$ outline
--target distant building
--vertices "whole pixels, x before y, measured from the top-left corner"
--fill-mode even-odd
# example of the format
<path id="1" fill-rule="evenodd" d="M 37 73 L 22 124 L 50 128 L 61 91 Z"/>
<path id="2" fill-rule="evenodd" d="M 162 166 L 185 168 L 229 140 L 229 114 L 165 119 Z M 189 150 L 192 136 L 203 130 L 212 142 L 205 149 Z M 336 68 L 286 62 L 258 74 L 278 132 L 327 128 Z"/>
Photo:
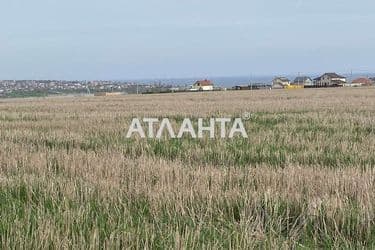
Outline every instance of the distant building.
<path id="1" fill-rule="evenodd" d="M 168 90 L 172 92 L 176 92 L 181 91 L 179 87 L 172 87 L 168 89 Z"/>
<path id="2" fill-rule="evenodd" d="M 214 85 L 212 81 L 206 79 L 204 80 L 198 81 L 192 86 L 191 90 L 194 91 L 213 91 L 214 89 Z"/>
<path id="3" fill-rule="evenodd" d="M 369 86 L 373 85 L 374 82 L 369 78 L 365 77 L 361 77 L 363 78 L 358 78 L 352 81 L 351 83 L 345 84 L 345 86 L 354 87 L 365 86 Z"/>
<path id="4" fill-rule="evenodd" d="M 251 88 L 251 86 L 249 85 L 237 85 L 232 88 L 235 90 L 250 90 Z"/>
<path id="5" fill-rule="evenodd" d="M 314 79 L 314 85 L 318 87 L 341 87 L 345 85 L 347 81 L 346 78 L 346 77 L 339 75 L 335 73 L 326 73 L 321 76 L 317 78 Z"/>
<path id="6" fill-rule="evenodd" d="M 123 95 L 123 93 L 119 92 L 97 92 L 93 95 L 98 96 L 118 96 Z"/>
<path id="7" fill-rule="evenodd" d="M 292 85 L 296 85 L 311 86 L 313 85 L 313 80 L 309 77 L 305 76 L 301 76 L 296 78 L 295 79 L 292 84 Z"/>
<path id="8" fill-rule="evenodd" d="M 285 88 L 285 87 L 290 85 L 290 80 L 288 78 L 282 77 L 277 77 L 273 80 L 272 84 L 272 88 L 275 89 L 281 89 Z"/>

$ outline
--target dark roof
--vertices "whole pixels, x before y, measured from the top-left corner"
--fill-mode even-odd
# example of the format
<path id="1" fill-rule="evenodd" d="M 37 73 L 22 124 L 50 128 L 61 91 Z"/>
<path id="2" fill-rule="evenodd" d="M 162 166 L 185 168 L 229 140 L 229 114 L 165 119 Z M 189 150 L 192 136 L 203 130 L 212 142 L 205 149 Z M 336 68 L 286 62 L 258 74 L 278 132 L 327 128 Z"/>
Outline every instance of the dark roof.
<path id="1" fill-rule="evenodd" d="M 296 77 L 294 81 L 294 83 L 303 83 L 309 80 L 311 81 L 311 78 L 306 76 L 302 76 L 300 77 Z"/>
<path id="2" fill-rule="evenodd" d="M 335 73 L 326 73 L 322 76 L 327 76 L 331 78 L 346 78 L 346 77 L 339 75 Z"/>
<path id="3" fill-rule="evenodd" d="M 314 81 L 320 81 L 322 77 L 316 77 L 318 78 L 314 78 Z"/>

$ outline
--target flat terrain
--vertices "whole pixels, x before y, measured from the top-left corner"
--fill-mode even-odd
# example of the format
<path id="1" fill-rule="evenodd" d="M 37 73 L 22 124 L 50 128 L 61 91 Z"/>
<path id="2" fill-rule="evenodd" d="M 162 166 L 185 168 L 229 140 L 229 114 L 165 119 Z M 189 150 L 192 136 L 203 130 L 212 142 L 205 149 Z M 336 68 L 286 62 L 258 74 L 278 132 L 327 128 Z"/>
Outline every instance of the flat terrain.
<path id="1" fill-rule="evenodd" d="M 375 88 L 323 89 L 222 92 L 141 96 L 21 99 L 0 100 L 0 248 L 130 248 L 243 248 L 261 247 L 272 248 L 375 247 Z M 195 140 L 188 138 L 177 140 L 126 139 L 125 135 L 133 117 L 167 117 L 177 126 L 186 117 L 240 117 L 247 112 L 252 114 L 250 120 L 244 121 L 249 138 Z"/>

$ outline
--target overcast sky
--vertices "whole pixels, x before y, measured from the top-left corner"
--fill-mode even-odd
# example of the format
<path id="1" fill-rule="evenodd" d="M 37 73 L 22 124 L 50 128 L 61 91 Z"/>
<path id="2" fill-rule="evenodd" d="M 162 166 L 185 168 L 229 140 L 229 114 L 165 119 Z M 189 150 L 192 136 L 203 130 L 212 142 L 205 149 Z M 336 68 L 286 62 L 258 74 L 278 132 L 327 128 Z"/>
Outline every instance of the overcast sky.
<path id="1" fill-rule="evenodd" d="M 356 72 L 375 72 L 375 1 L 371 0 L 282 0 L 147 0 L 0 0 L 0 79 L 118 79 L 184 77 L 269 75 L 336 71 L 343 73 L 352 70 Z"/>

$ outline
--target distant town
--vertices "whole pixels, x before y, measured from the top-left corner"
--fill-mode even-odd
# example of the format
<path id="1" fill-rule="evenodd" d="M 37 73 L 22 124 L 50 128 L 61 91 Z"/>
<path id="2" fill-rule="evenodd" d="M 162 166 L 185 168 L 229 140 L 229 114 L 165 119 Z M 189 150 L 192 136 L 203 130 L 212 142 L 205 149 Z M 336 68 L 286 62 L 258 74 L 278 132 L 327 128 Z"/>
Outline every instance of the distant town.
<path id="1" fill-rule="evenodd" d="M 133 82 L 117 81 L 70 81 L 48 80 L 0 80 L 0 97 L 27 97 L 36 96 L 59 95 L 71 95 L 69 94 L 82 95 L 93 94 L 99 95 L 105 93 L 113 93 L 132 94 L 154 92 L 163 92 L 174 87 L 169 84 L 156 83 L 142 84 Z"/>
<path id="2" fill-rule="evenodd" d="M 196 81 L 186 85 L 159 82 L 145 83 L 121 81 L 71 81 L 49 80 L 0 80 L 0 97 L 6 98 L 29 97 L 40 97 L 54 95 L 94 95 L 98 96 L 130 94 L 147 94 L 162 93 L 185 92 L 213 91 L 236 90 L 278 89 L 325 88 L 375 86 L 375 78 L 365 76 L 350 80 L 346 77 L 335 73 L 326 73 L 316 78 L 312 78 L 309 76 L 299 76 L 292 80 L 286 77 L 275 77 L 270 83 L 264 82 L 256 82 L 245 84 L 234 84 L 230 87 L 224 87 L 218 86 L 211 80 L 205 79 Z"/>

